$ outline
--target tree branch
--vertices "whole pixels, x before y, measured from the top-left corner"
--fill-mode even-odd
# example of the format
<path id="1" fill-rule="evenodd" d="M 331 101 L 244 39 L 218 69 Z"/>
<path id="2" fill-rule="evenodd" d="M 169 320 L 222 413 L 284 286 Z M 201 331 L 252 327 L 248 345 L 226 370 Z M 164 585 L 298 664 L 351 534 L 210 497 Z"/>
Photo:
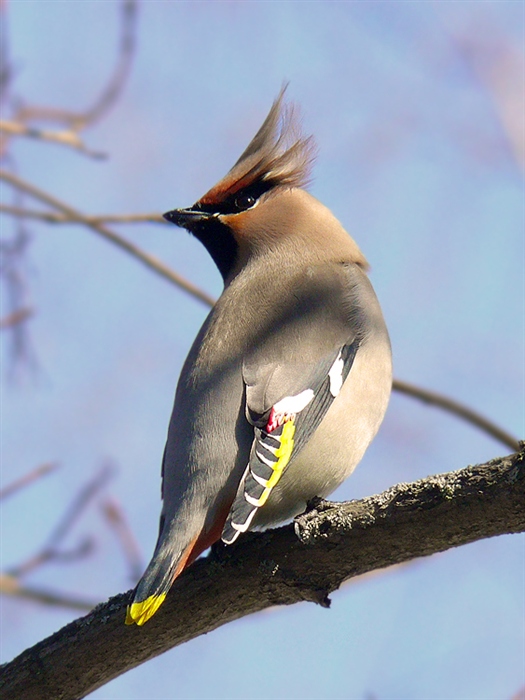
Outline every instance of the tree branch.
<path id="1" fill-rule="evenodd" d="M 140 248 L 102 224 L 92 222 L 77 210 L 60 200 L 19 177 L 5 170 L 0 170 L 0 178 L 15 188 L 52 207 L 68 217 L 73 221 L 84 225 L 97 233 L 104 238 L 139 260 L 147 267 L 209 306 L 213 306 L 216 300 L 167 266 L 155 257 L 141 250 Z"/>
<path id="2" fill-rule="evenodd" d="M 42 121 L 53 122 L 65 125 L 69 131 L 61 133 L 68 134 L 74 148 L 75 138 L 79 132 L 100 119 L 113 107 L 120 95 L 127 81 L 135 53 L 138 4 L 136 0 L 122 0 L 121 7 L 120 38 L 116 63 L 108 82 L 91 107 L 81 112 L 61 108 L 32 105 L 23 105 L 18 108 L 15 115 L 15 121 L 24 123 L 35 121 Z"/>
<path id="3" fill-rule="evenodd" d="M 31 648 L 3 667 L 0 682 L 3 700 L 71 700 L 83 697 L 122 673 L 174 647 L 231 621 L 272 606 L 310 601 L 329 606 L 328 594 L 355 576 L 488 537 L 525 531 L 525 443 L 521 443 L 522 452 L 458 471 L 431 477 L 409 484 L 400 484 L 379 495 L 342 504 L 323 504 L 322 512 L 312 511 L 296 519 L 295 525 L 266 532 L 249 534 L 237 546 L 217 548 L 208 558 L 199 560 L 176 581 L 167 600 L 155 617 L 143 628 L 124 626 L 125 607 L 131 596 L 127 593 L 118 595 Z"/>
<path id="4" fill-rule="evenodd" d="M 37 587 L 22 584 L 17 578 L 9 575 L 0 573 L 0 593 L 2 594 L 21 598 L 49 606 L 64 607 L 74 609 L 78 611 L 90 611 L 96 603 L 71 595 L 65 593 L 42 589 Z"/>
<path id="5" fill-rule="evenodd" d="M 436 406 L 470 423 L 511 449 L 515 451 L 519 451 L 519 441 L 513 436 L 488 419 L 464 404 L 442 394 L 428 390 L 398 379 L 393 379 L 393 390 L 398 392 L 418 399 L 424 403 Z"/>
<path id="6" fill-rule="evenodd" d="M 125 216 L 101 217 L 86 216 L 49 194 L 9 172 L 0 170 L 0 178 L 19 190 L 24 192 L 58 210 L 59 214 L 51 212 L 37 212 L 17 207 L 0 205 L 0 211 L 22 218 L 26 217 L 44 220 L 50 223 L 77 223 L 86 226 L 138 259 L 148 267 L 209 306 L 213 306 L 215 300 L 205 292 L 165 265 L 161 261 L 145 252 L 104 225 L 108 221 L 118 222 L 145 221 L 159 223 L 163 221 L 159 214 L 141 214 Z M 393 391 L 400 392 L 429 404 L 434 405 L 461 418 L 487 433 L 510 449 L 518 450 L 518 440 L 494 423 L 467 406 L 448 397 L 397 379 L 393 379 Z"/>
<path id="7" fill-rule="evenodd" d="M 34 314 L 33 309 L 28 307 L 22 307 L 8 314 L 0 319 L 0 330 L 10 329 L 24 322 Z"/>
<path id="8" fill-rule="evenodd" d="M 59 466 L 55 463 L 45 463 L 38 466 L 29 472 L 20 477 L 14 481 L 8 484 L 0 490 L 0 500 L 9 497 L 14 493 L 24 488 L 33 483 L 43 476 L 47 475 Z"/>
<path id="9" fill-rule="evenodd" d="M 0 178 L 19 190 L 47 204 L 61 212 L 39 212 L 0 204 L 0 211 L 21 218 L 36 218 L 52 223 L 77 223 L 86 226 L 138 259 L 148 267 L 209 306 L 213 306 L 215 301 L 211 296 L 165 265 L 161 261 L 145 252 L 104 225 L 108 221 L 127 223 L 134 221 L 162 222 L 162 217 L 158 214 L 140 214 L 125 216 L 85 216 L 65 203 L 9 172 L 0 170 Z M 459 417 L 486 432 L 512 450 L 518 450 L 518 440 L 494 423 L 467 406 L 445 396 L 397 379 L 393 379 L 393 390 L 436 406 Z"/>
<path id="10" fill-rule="evenodd" d="M 33 210 L 9 205 L 0 204 L 0 213 L 7 214 L 17 218 L 38 220 L 54 224 L 70 224 L 87 222 L 91 224 L 122 223 L 126 224 L 131 223 L 158 223 L 168 226 L 172 226 L 158 213 L 129 214 L 117 215 L 111 215 L 83 216 L 84 221 L 80 222 L 76 219 L 66 215 L 53 212 Z"/>
<path id="11" fill-rule="evenodd" d="M 53 143 L 74 149 L 96 159 L 102 159 L 106 157 L 104 153 L 91 150 L 87 148 L 77 132 L 68 130 L 45 130 L 29 126 L 20 122 L 4 120 L 0 120 L 0 134 L 6 134 L 10 136 L 19 136 Z"/>

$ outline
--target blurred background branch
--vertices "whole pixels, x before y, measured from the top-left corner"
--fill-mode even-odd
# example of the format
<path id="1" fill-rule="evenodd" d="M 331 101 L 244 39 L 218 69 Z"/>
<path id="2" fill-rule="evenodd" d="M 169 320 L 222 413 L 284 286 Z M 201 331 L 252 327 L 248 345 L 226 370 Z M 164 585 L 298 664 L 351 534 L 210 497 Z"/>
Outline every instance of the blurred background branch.
<path id="1" fill-rule="evenodd" d="M 45 463 L 37 467 L 4 487 L 0 491 L 0 500 L 7 498 L 18 491 L 37 481 L 44 476 L 55 470 L 59 466 L 55 463 Z"/>
<path id="2" fill-rule="evenodd" d="M 44 191 L 34 185 L 7 171 L 0 170 L 0 179 L 8 183 L 17 189 L 56 209 L 77 223 L 84 225 L 138 260 L 153 271 L 201 301 L 210 306 L 214 305 L 214 299 L 209 295 L 178 273 L 171 269 L 161 261 L 143 250 L 127 239 L 121 236 L 106 226 L 85 216 L 69 205 Z"/>
<path id="3" fill-rule="evenodd" d="M 90 611 L 100 602 L 94 600 L 90 601 L 76 596 L 54 591 L 48 591 L 41 588 L 22 584 L 18 577 L 7 574 L 0 573 L 0 594 L 17 597 L 44 605 L 62 607 L 74 610 L 83 611 Z"/>
<path id="4" fill-rule="evenodd" d="M 67 146 L 93 157 L 100 158 L 103 154 L 87 148 L 79 136 L 80 132 L 105 117 L 118 100 L 125 86 L 132 67 L 136 46 L 137 18 L 138 8 L 136 0 L 121 0 L 121 22 L 116 63 L 108 82 L 91 106 L 84 110 L 77 112 L 62 108 L 27 104 L 21 104 L 19 100 L 11 100 L 12 103 L 19 103 L 14 110 L 12 120 L 0 120 L 0 134 L 4 134 L 0 141 L 0 154 L 7 150 L 10 136 L 22 136 Z M 0 88 L 3 95 L 8 95 L 14 72 L 7 53 L 6 24 L 4 16 L 2 59 L 3 68 L 0 74 Z M 30 126 L 35 123 L 50 122 L 62 125 L 65 129 L 58 131 L 43 130 Z M 4 6 L 2 12 L 7 13 Z"/>
<path id="5" fill-rule="evenodd" d="M 525 130 L 523 122 L 525 111 L 525 64 L 523 50 L 509 44 L 505 37 L 494 28 L 481 24 L 478 32 L 459 31 L 451 26 L 447 27 L 452 47 L 470 71 L 473 78 L 488 97 L 500 126 L 510 156 L 522 171 L 525 171 Z"/>
<path id="6" fill-rule="evenodd" d="M 151 255 L 99 222 L 105 218 L 84 216 L 67 204 L 7 171 L 0 171 L 0 178 L 19 190 L 57 209 L 71 222 L 83 224 L 140 261 L 153 271 L 209 306 L 213 306 L 215 300 L 204 291 Z M 394 380 L 393 385 L 394 390 L 436 406 L 470 423 L 512 449 L 517 449 L 518 440 L 492 422 L 468 407 L 452 399 L 400 380 Z M 147 221 L 162 222 L 161 215 L 139 214 L 130 216 L 136 221 Z M 9 213 L 23 217 L 23 211 L 11 207 Z M 122 216 L 113 220 L 129 221 L 129 217 Z"/>
<path id="7" fill-rule="evenodd" d="M 44 544 L 35 554 L 0 574 L 0 593 L 30 600 L 47 605 L 59 606 L 80 610 L 90 610 L 100 601 L 88 601 L 79 597 L 26 584 L 22 579 L 48 563 L 59 564 L 74 562 L 91 554 L 96 546 L 92 537 L 84 537 L 72 548 L 63 549 L 63 543 L 70 535 L 75 525 L 93 500 L 99 496 L 115 472 L 113 467 L 105 465 L 79 491 L 68 506 Z M 142 561 L 139 549 L 123 510 L 115 500 L 108 497 L 101 503 L 102 511 L 111 530 L 115 532 L 131 577 L 133 581 L 137 581 L 142 569 Z M 59 466 L 55 463 L 46 463 L 37 467 L 0 490 L 0 499 L 5 499 L 19 493 L 53 471 Z"/>

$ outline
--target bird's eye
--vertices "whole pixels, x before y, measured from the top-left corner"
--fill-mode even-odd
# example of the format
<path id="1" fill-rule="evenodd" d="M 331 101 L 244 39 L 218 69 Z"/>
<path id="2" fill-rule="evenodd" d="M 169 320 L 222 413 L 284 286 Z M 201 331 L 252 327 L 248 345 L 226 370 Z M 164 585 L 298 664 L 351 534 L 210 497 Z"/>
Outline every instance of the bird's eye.
<path id="1" fill-rule="evenodd" d="M 242 211 L 246 210 L 250 208 L 254 205 L 256 201 L 254 197 L 249 195 L 241 195 L 236 198 L 234 203 L 237 210 Z"/>

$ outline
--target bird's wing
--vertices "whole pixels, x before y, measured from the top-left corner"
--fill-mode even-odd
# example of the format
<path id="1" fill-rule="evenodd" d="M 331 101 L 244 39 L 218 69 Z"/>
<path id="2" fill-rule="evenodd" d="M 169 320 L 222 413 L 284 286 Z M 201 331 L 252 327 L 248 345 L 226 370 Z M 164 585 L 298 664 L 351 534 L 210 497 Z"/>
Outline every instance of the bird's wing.
<path id="1" fill-rule="evenodd" d="M 361 338 L 348 312 L 350 306 L 348 278 L 342 274 L 327 276 L 324 269 L 309 279 L 303 280 L 293 295 L 293 300 L 280 311 L 272 328 L 266 329 L 263 341 L 244 359 L 243 376 L 246 387 L 246 417 L 254 427 L 254 439 L 248 463 L 222 533 L 222 540 L 228 545 L 248 529 L 258 509 L 262 508 L 287 467 L 315 431 L 338 394 L 351 369 Z"/>

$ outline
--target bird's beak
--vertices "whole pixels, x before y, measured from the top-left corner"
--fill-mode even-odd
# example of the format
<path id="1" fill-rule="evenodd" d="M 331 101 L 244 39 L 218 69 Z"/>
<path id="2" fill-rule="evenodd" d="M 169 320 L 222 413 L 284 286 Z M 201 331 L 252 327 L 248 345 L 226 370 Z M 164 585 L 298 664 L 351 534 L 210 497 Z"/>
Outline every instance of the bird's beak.
<path id="1" fill-rule="evenodd" d="M 209 213 L 188 208 L 189 209 L 177 209 L 166 212 L 163 216 L 169 222 L 181 227 L 190 228 L 195 224 L 208 219 L 213 215 Z"/>

